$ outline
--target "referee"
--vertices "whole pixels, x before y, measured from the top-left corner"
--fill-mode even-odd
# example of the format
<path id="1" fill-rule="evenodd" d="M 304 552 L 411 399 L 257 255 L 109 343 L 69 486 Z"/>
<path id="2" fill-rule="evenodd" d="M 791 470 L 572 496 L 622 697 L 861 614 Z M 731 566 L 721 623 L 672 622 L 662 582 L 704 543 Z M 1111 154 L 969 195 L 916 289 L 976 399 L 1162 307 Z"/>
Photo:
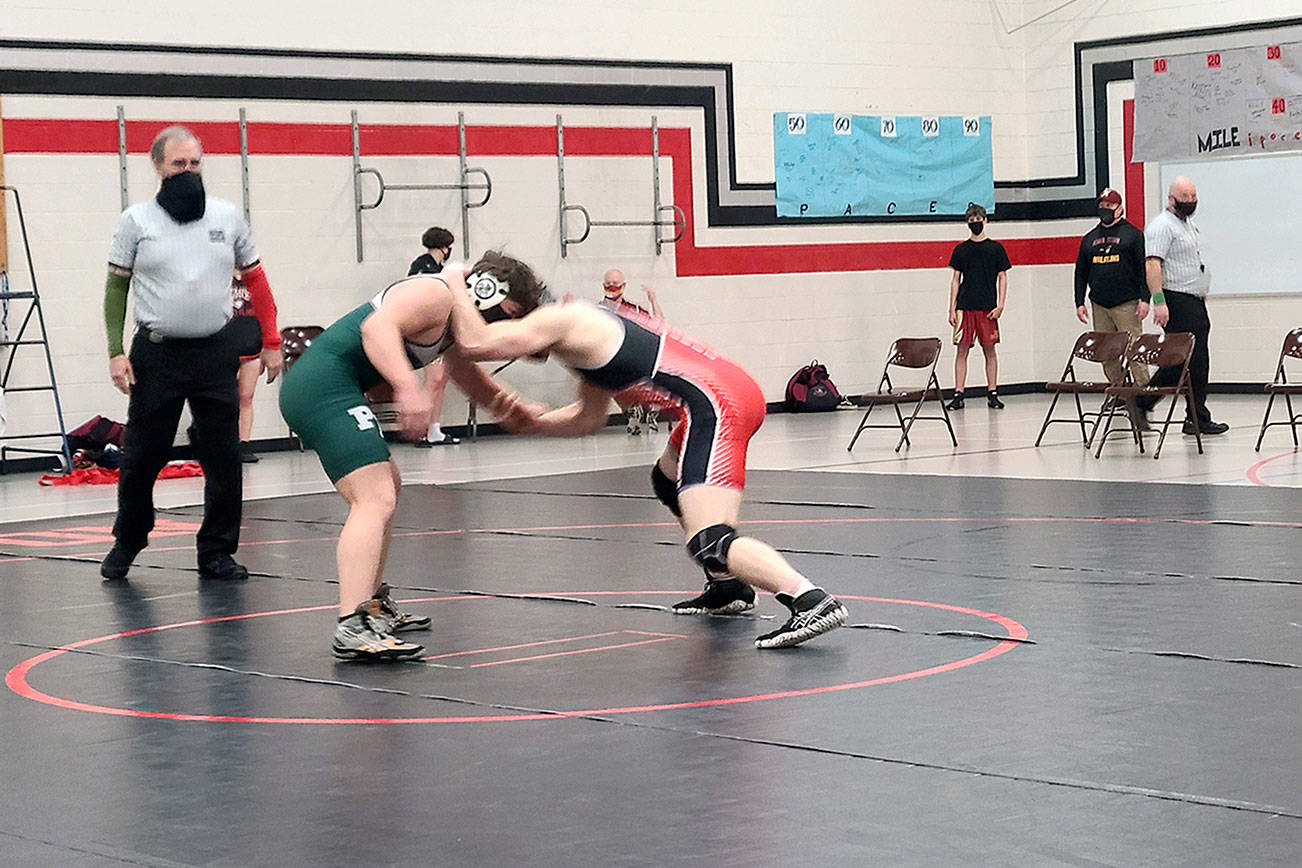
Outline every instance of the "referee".
<path id="1" fill-rule="evenodd" d="M 104 305 L 110 372 L 114 385 L 129 396 L 127 428 L 123 449 L 113 547 L 100 565 L 105 580 L 123 580 L 154 525 L 153 487 L 173 445 L 183 405 L 188 402 L 193 419 L 192 444 L 205 476 L 203 520 L 196 539 L 200 579 L 243 580 L 249 573 L 231 557 L 238 547 L 242 506 L 242 479 L 238 427 L 237 370 L 241 353 L 258 352 L 269 383 L 283 368 L 271 291 L 253 244 L 249 227 L 233 204 L 205 195 L 200 169 L 202 150 L 198 138 L 186 128 L 172 125 L 159 132 L 149 151 L 161 184 L 155 199 L 135 204 L 122 213 L 110 250 Z M 240 335 L 232 320 L 231 273 L 237 272 L 250 292 L 262 339 Z M 128 354 L 122 344 L 128 291 L 132 294 L 137 327 Z"/>
<path id="2" fill-rule="evenodd" d="M 1192 219 L 1198 204 L 1197 189 L 1188 177 L 1177 176 L 1168 189 L 1168 207 L 1150 221 L 1145 229 L 1146 273 L 1151 296 L 1154 322 L 1169 333 L 1188 332 L 1194 335 L 1195 343 L 1188 367 L 1195 417 L 1186 416 L 1182 429 L 1183 434 L 1219 435 L 1229 430 L 1228 423 L 1213 421 L 1206 403 L 1210 367 L 1208 343 L 1211 325 L 1206 302 L 1210 287 L 1210 275 L 1202 259 L 1198 230 Z M 1175 386 L 1180 376 L 1180 367 L 1160 368 L 1150 381 L 1150 386 Z M 1140 411 L 1148 411 L 1157 399 L 1145 396 L 1138 399 Z"/>

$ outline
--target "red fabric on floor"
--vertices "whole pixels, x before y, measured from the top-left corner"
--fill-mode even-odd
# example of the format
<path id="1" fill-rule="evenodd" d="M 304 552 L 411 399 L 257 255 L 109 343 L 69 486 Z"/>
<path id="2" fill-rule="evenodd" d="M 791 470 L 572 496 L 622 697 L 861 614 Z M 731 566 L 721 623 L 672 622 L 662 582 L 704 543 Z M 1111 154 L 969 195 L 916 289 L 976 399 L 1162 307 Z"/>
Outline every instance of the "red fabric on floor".
<path id="1" fill-rule="evenodd" d="M 78 469 L 62 475 L 44 475 L 38 480 L 41 486 L 64 486 L 88 484 L 93 485 L 101 485 L 116 484 L 119 477 L 119 471 L 115 469 L 108 469 L 97 467 Z M 166 465 L 158 475 L 159 479 L 203 476 L 201 466 L 193 461 Z"/>

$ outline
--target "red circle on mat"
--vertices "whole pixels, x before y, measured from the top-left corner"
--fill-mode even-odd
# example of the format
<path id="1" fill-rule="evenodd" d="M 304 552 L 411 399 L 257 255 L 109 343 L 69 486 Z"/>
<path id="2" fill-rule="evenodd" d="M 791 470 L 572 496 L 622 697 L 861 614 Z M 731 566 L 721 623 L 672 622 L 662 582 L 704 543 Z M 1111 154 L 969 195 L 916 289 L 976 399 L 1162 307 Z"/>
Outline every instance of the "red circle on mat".
<path id="1" fill-rule="evenodd" d="M 1002 655 L 1016 647 L 1029 634 L 1023 624 L 1005 616 L 964 607 L 930 602 L 838 594 L 841 599 L 926 607 L 976 616 L 997 624 L 1007 630 L 1007 640 L 995 640 L 995 646 L 979 654 L 931 667 L 867 680 L 770 693 L 672 703 L 552 712 L 446 717 L 376 718 L 322 718 L 237 716 L 140 710 L 97 705 L 49 695 L 31 686 L 27 680 L 28 673 L 39 664 L 81 648 L 121 638 L 206 624 L 326 610 L 335 606 L 329 605 L 269 611 L 188 621 L 121 632 L 71 643 L 28 659 L 13 667 L 6 675 L 5 685 L 20 696 L 61 708 L 109 715 L 181 721 L 318 725 L 475 723 L 541 720 L 601 714 L 608 715 L 748 703 L 847 690 L 903 681 L 955 670 Z M 489 597 L 455 595 L 417 599 L 403 602 L 493 599 Z M 588 596 L 607 596 L 628 594 L 621 591 L 584 591 Z M 643 591 L 635 593 L 679 595 L 685 592 L 680 591 Z"/>

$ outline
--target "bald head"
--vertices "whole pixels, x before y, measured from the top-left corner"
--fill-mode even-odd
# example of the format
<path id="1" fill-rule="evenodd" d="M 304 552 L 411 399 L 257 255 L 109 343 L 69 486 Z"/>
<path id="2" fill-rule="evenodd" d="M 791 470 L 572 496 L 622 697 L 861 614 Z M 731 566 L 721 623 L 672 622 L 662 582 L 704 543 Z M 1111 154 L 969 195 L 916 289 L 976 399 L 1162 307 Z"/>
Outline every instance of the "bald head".
<path id="1" fill-rule="evenodd" d="M 1181 175 L 1174 178 L 1171 183 L 1168 191 L 1171 196 L 1178 198 L 1184 198 L 1189 197 L 1196 198 L 1196 188 L 1193 182 L 1185 176 Z"/>
<path id="2" fill-rule="evenodd" d="M 1182 219 L 1192 215 L 1196 209 L 1198 200 L 1196 187 L 1192 181 L 1184 175 L 1173 178 L 1168 190 L 1168 207 Z"/>
<path id="3" fill-rule="evenodd" d="M 617 269 L 610 269 L 603 275 L 603 291 L 608 298 L 618 298 L 622 296 L 623 291 L 625 284 L 625 278 L 621 271 Z"/>

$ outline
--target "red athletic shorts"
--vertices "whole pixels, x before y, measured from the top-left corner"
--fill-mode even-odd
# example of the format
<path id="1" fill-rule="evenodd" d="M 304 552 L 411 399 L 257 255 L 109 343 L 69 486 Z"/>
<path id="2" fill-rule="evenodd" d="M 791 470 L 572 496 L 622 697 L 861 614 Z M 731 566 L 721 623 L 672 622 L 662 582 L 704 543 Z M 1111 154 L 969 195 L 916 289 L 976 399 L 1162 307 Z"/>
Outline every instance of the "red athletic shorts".
<path id="1" fill-rule="evenodd" d="M 997 319 L 992 319 L 987 311 L 957 310 L 958 321 L 954 329 L 953 344 L 969 347 L 978 342 L 983 346 L 990 346 L 998 343 L 1000 339 Z"/>

